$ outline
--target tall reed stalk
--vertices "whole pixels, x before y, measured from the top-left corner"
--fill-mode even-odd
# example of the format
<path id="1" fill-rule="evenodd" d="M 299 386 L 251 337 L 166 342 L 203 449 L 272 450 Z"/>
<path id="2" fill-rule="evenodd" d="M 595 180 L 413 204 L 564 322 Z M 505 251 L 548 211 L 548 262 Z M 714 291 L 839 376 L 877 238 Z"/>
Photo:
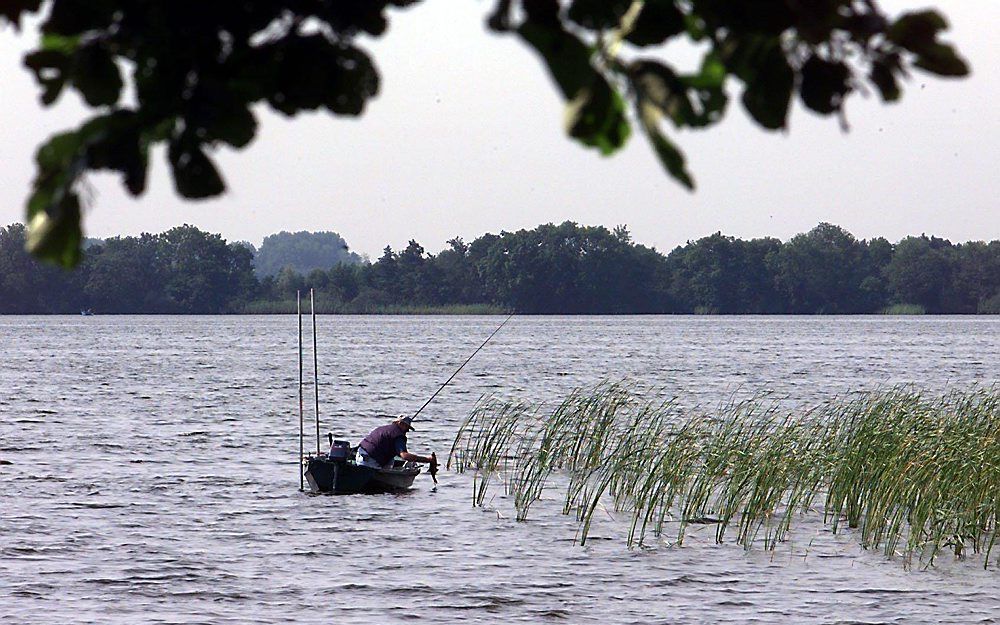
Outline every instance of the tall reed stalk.
<path id="1" fill-rule="evenodd" d="M 482 399 L 458 431 L 449 460 L 458 471 L 474 470 L 473 502 L 482 507 L 491 481 L 499 480 L 513 500 L 518 520 L 524 520 L 556 474 L 564 488 L 562 512 L 577 517 L 580 543 L 586 542 L 596 512 L 607 505 L 630 517 L 628 544 L 642 544 L 648 535 L 663 536 L 669 524 L 676 524 L 675 540 L 681 544 L 691 523 L 716 525 L 715 540 L 720 543 L 730 536 L 747 550 L 759 542 L 767 550 L 786 540 L 797 516 L 818 510 L 834 533 L 847 529 L 856 535 L 862 546 L 930 566 L 945 549 L 961 558 L 970 552 L 981 554 L 987 567 L 1000 534 L 1000 391 L 994 387 L 952 391 L 942 396 L 931 396 L 907 386 L 841 396 L 807 411 L 788 411 L 768 397 L 729 403 L 712 412 L 681 410 L 674 400 L 657 403 L 644 401 L 631 385 L 606 382 L 589 391 L 576 390 L 552 409 L 490 397 Z"/>

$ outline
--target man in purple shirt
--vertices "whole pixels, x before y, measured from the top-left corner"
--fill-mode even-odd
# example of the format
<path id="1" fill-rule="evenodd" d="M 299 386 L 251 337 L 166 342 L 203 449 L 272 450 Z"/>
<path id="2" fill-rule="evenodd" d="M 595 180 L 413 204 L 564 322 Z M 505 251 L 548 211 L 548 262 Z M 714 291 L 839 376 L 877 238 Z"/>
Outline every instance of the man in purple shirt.
<path id="1" fill-rule="evenodd" d="M 420 463 L 436 464 L 436 458 L 433 454 L 429 457 L 421 456 L 408 452 L 406 446 L 406 434 L 413 429 L 411 417 L 401 416 L 390 424 L 376 428 L 363 439 L 358 448 L 357 459 L 358 464 L 375 468 L 390 468 L 394 459 L 397 455 L 404 460 Z"/>

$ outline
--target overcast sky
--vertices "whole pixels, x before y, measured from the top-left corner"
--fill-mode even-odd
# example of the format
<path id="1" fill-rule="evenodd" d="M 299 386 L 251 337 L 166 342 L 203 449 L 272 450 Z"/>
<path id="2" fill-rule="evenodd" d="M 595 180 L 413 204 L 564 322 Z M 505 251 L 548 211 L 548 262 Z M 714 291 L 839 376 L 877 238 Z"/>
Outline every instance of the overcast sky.
<path id="1" fill-rule="evenodd" d="M 200 203 L 183 202 L 174 194 L 162 151 L 157 154 L 147 193 L 137 200 L 129 198 L 114 175 L 91 177 L 98 197 L 85 216 L 86 235 L 99 237 L 161 231 L 185 222 L 254 245 L 278 230 L 332 230 L 341 233 L 355 251 L 377 257 L 385 245 L 402 248 L 411 237 L 435 253 L 454 235 L 470 240 L 482 234 L 570 220 L 585 224 L 627 225 L 637 241 L 665 250 L 717 231 L 741 237 L 775 236 L 784 239 L 826 221 L 841 225 L 860 238 L 928 233 L 958 241 L 1000 239 L 1000 112 L 1000 47 L 996 39 L 1000 2 L 993 0 L 936 1 L 953 23 L 948 35 L 973 66 L 973 77 L 957 82 L 915 73 L 898 105 L 884 106 L 874 97 L 852 97 L 847 105 L 851 131 L 844 135 L 833 118 L 818 118 L 795 105 L 789 133 L 767 133 L 751 123 L 737 102 L 720 126 L 677 136 L 699 188 L 692 195 L 666 177 L 642 135 L 633 136 L 625 151 L 606 159 L 567 140 L 562 131 L 562 103 L 535 55 L 513 38 L 488 34 L 482 20 L 490 3 L 472 0 L 429 0 L 393 14 L 386 37 L 366 44 L 382 74 L 382 91 L 358 121 L 315 113 L 288 119 L 259 110 L 262 125 L 257 139 L 244 151 L 222 151 L 218 157 L 230 191 L 220 199 Z M 22 51 L 34 44 L 34 33 L 18 36 L 7 27 L 0 35 L 3 87 L 0 91 L 0 225 L 20 221 L 31 178 L 35 148 L 51 133 L 76 125 L 87 113 L 75 94 L 64 94 L 55 108 L 41 109 L 34 80 L 21 64 Z M 893 14 L 927 5 L 903 0 L 881 2 Z M 689 51 L 671 47 L 662 52 L 668 60 L 689 61 Z"/>

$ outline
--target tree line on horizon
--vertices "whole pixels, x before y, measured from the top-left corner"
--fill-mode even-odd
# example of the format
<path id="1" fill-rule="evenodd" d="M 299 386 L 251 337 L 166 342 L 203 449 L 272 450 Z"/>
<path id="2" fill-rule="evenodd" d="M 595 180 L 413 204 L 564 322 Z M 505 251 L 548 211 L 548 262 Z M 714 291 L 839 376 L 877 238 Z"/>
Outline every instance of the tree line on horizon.
<path id="1" fill-rule="evenodd" d="M 388 246 L 374 263 L 348 254 L 328 268 L 302 272 L 290 264 L 276 271 L 254 273 L 256 249 L 185 224 L 162 233 L 90 241 L 78 269 L 71 272 L 37 262 L 25 252 L 26 229 L 19 223 L 0 229 L 0 314 L 76 313 L 87 308 L 101 314 L 152 313 L 177 314 L 294 313 L 296 291 L 315 288 L 318 312 L 351 313 L 508 310 L 526 314 L 854 314 L 897 312 L 940 314 L 1000 313 L 1000 241 L 956 243 L 932 236 L 909 236 L 894 244 L 883 238 L 860 240 L 839 226 L 823 223 L 784 242 L 771 237 L 745 240 L 716 233 L 678 247 L 667 254 L 634 242 L 626 227 L 584 226 L 569 222 L 513 232 L 486 234 L 468 243 L 456 237 L 439 254 L 430 254 L 414 240 L 398 252 Z"/>

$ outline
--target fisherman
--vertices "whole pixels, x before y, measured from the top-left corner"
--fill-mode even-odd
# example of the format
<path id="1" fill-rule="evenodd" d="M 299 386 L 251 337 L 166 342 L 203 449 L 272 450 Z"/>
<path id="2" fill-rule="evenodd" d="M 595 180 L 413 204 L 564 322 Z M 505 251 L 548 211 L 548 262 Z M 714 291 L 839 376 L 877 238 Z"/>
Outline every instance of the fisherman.
<path id="1" fill-rule="evenodd" d="M 406 446 L 406 434 L 413 429 L 412 422 L 412 417 L 402 415 L 392 423 L 376 428 L 363 439 L 358 448 L 357 457 L 357 464 L 375 468 L 388 468 L 392 466 L 393 460 L 397 455 L 404 460 L 419 463 L 427 463 L 431 465 L 431 472 L 436 474 L 436 454 L 426 457 L 408 452 Z"/>

